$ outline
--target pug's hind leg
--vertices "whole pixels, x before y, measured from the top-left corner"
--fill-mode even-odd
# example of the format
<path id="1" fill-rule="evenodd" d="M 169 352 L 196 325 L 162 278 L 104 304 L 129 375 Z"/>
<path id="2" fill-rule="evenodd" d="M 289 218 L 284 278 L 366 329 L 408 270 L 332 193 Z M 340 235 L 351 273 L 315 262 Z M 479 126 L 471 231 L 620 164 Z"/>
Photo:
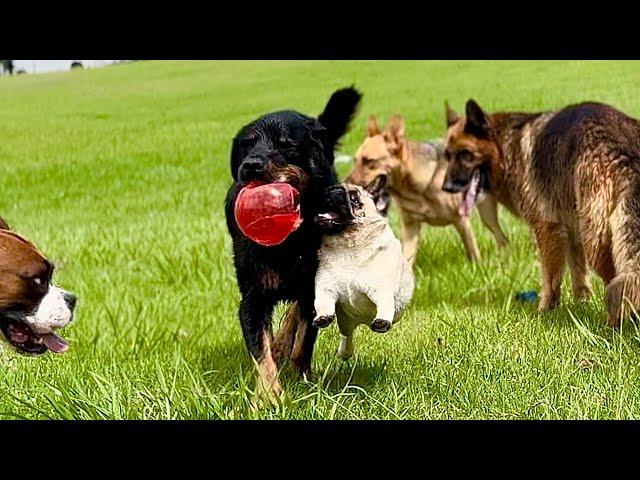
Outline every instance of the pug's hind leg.
<path id="1" fill-rule="evenodd" d="M 349 359 L 353 356 L 354 350 L 354 343 L 353 339 L 354 329 L 350 326 L 342 325 L 339 321 L 340 337 L 340 342 L 339 347 L 337 351 L 337 357 L 345 361 Z"/>

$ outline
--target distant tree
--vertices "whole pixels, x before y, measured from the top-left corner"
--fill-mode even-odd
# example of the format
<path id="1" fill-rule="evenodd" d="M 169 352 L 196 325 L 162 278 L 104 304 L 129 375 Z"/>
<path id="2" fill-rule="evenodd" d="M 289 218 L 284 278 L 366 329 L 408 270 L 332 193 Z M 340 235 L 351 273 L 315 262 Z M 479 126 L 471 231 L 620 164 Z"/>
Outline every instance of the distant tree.
<path id="1" fill-rule="evenodd" d="M 71 70 L 76 69 L 80 69 L 84 68 L 82 63 L 79 61 L 73 61 L 71 64 Z"/>
<path id="2" fill-rule="evenodd" d="M 13 60 L 2 60 L 2 63 L 3 73 L 7 73 L 12 76 L 14 68 Z"/>

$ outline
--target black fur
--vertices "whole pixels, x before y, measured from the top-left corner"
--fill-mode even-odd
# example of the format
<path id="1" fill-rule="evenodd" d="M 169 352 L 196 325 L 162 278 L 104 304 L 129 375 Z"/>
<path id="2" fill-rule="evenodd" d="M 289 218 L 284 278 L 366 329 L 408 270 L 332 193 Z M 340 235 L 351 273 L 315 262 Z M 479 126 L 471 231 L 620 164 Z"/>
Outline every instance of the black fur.
<path id="1" fill-rule="evenodd" d="M 317 330 L 310 325 L 315 315 L 313 306 L 315 276 L 318 264 L 317 253 L 320 246 L 322 235 L 313 220 L 326 188 L 338 182 L 334 168 L 334 151 L 339 140 L 346 132 L 362 95 L 352 87 L 336 91 L 330 99 L 324 111 L 317 119 L 294 111 L 283 111 L 267 114 L 243 127 L 233 139 L 231 158 L 231 171 L 234 182 L 228 192 L 226 200 L 226 215 L 228 228 L 233 241 L 234 261 L 238 283 L 242 298 L 239 309 L 240 322 L 249 352 L 257 361 L 264 353 L 263 340 L 265 333 L 270 331 L 273 308 L 278 301 L 297 301 L 303 318 L 310 327 L 306 329 L 303 358 L 296 364 L 301 371 L 309 371 Z M 260 246 L 243 235 L 236 224 L 234 213 L 236 197 L 243 186 L 252 181 L 272 182 L 285 175 L 287 182 L 299 189 L 303 222 L 299 229 L 290 235 L 282 244 L 271 247 Z"/>
<path id="2" fill-rule="evenodd" d="M 466 112 L 467 120 L 465 124 L 465 132 L 473 135 L 479 138 L 487 138 L 490 136 L 491 130 L 487 117 L 478 104 L 471 98 L 466 105 Z"/>

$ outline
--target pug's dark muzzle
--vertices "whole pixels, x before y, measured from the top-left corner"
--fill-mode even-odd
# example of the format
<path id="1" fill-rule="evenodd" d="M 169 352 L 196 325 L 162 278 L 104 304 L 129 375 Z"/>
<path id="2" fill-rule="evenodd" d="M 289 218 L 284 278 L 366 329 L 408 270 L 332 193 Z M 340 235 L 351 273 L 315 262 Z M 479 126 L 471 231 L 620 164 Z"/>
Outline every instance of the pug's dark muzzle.
<path id="1" fill-rule="evenodd" d="M 338 233 L 346 228 L 352 221 L 354 217 L 350 202 L 349 201 L 347 189 L 341 185 L 330 186 L 326 191 L 324 205 L 321 212 L 314 217 L 315 223 L 326 233 L 333 234 Z"/>

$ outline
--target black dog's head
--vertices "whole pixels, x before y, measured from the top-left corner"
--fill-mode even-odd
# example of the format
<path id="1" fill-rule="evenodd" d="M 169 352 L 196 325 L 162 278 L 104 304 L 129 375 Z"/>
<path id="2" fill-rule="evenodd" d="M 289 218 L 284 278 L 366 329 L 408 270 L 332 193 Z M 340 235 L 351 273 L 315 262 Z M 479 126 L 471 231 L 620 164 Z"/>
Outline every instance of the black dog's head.
<path id="1" fill-rule="evenodd" d="M 305 196 L 312 192 L 319 194 L 328 186 L 337 182 L 334 167 L 334 152 L 339 140 L 346 132 L 361 98 L 361 94 L 353 86 L 334 92 L 322 113 L 317 119 L 294 111 L 281 111 L 265 115 L 245 126 L 239 131 L 233 140 L 231 156 L 231 173 L 236 183 L 242 185 L 252 182 L 284 182 L 290 184 L 300 191 L 302 208 L 304 213 Z"/>

